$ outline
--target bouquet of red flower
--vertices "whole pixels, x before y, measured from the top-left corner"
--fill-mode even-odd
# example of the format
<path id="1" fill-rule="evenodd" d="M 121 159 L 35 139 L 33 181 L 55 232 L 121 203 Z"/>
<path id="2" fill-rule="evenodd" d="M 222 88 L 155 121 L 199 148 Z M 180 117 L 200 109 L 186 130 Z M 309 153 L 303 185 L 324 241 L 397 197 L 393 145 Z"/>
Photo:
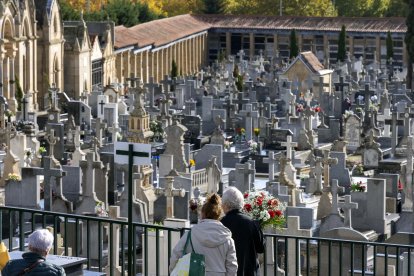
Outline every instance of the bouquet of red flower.
<path id="1" fill-rule="evenodd" d="M 259 221 L 262 228 L 268 225 L 276 227 L 280 227 L 284 225 L 285 221 L 284 212 L 286 205 L 282 203 L 276 198 L 270 195 L 265 191 L 254 191 L 250 192 L 246 192 L 244 195 L 244 205 L 243 212 L 250 217 L 255 220 Z"/>

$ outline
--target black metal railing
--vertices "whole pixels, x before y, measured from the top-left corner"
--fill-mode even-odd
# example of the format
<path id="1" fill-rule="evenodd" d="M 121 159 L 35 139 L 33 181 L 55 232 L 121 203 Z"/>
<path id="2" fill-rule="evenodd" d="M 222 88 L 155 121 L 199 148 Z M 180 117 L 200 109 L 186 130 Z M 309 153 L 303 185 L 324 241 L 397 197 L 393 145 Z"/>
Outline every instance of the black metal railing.
<path id="1" fill-rule="evenodd" d="M 77 257 L 83 257 L 87 259 L 83 269 L 104 272 L 108 275 L 114 275 L 117 268 L 124 276 L 128 271 L 127 254 L 132 254 L 133 260 L 131 275 L 138 273 L 145 275 L 167 275 L 170 257 L 175 244 L 182 235 L 186 229 L 180 229 L 151 224 L 133 223 L 133 244 L 134 252 L 128 252 L 127 222 L 125 220 L 91 216 L 68 214 L 12 207 L 0 206 L 0 239 L 5 242 L 10 251 L 23 251 L 27 249 L 24 242 L 26 237 L 37 228 L 52 227 L 54 237 L 53 254 L 60 253 Z M 389 244 L 364 241 L 356 241 L 336 239 L 300 237 L 266 233 L 266 248 L 261 265 L 262 275 L 279 275 L 279 271 L 287 275 L 389 275 L 390 266 L 394 267 L 396 275 L 411 275 L 411 255 L 414 251 L 414 245 Z"/>

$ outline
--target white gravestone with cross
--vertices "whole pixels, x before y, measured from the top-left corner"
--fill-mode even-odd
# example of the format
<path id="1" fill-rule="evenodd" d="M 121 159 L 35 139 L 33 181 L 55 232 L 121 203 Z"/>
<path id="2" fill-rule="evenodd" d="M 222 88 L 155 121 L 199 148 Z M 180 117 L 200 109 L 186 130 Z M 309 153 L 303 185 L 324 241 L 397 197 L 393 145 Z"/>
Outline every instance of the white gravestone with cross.
<path id="1" fill-rule="evenodd" d="M 176 189 L 173 187 L 174 179 L 178 175 L 177 171 L 173 170 L 165 177 L 166 179 L 166 187 L 164 188 L 158 188 L 155 190 L 155 194 L 159 196 L 165 196 L 166 198 L 166 217 L 167 219 L 174 218 L 174 197 L 184 197 L 185 195 L 185 190 L 183 189 Z"/>
<path id="2" fill-rule="evenodd" d="M 358 203 L 352 202 L 351 196 L 349 195 L 345 195 L 344 198 L 344 202 L 340 202 L 338 203 L 338 207 L 342 209 L 344 212 L 344 220 L 345 226 L 352 229 L 352 221 L 351 219 L 352 209 L 357 209 L 358 207 Z"/>
<path id="3" fill-rule="evenodd" d="M 296 243 L 296 239 L 292 238 L 287 238 L 283 241 L 286 243 L 287 241 L 287 252 L 284 253 L 288 255 L 288 261 L 287 265 L 288 271 L 288 275 L 300 275 L 300 269 L 301 265 L 297 263 L 297 258 L 301 259 L 300 254 L 300 241 Z M 296 216 L 289 216 L 287 219 L 287 228 L 277 229 L 276 231 L 278 234 L 295 236 L 296 237 L 312 237 L 311 230 L 304 229 L 300 229 L 300 217 Z"/>
<path id="4" fill-rule="evenodd" d="M 324 157 L 322 158 L 317 158 L 318 161 L 321 161 L 324 167 L 324 178 L 322 194 L 318 207 L 318 211 L 317 216 L 318 220 L 323 218 L 325 217 L 330 213 L 332 205 L 329 196 L 329 189 L 327 189 L 329 186 L 329 174 L 330 166 L 334 164 L 337 164 L 338 160 L 335 158 L 330 158 L 329 156 L 329 152 L 328 150 L 324 150 Z"/>

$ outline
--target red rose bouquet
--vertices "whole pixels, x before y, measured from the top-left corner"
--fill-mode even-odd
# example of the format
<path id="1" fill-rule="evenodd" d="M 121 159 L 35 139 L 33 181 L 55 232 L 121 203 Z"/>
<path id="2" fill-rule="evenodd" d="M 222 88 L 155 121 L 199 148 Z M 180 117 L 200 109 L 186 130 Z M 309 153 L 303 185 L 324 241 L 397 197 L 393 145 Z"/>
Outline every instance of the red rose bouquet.
<path id="1" fill-rule="evenodd" d="M 251 192 L 246 192 L 244 195 L 244 205 L 243 212 L 250 217 L 255 220 L 259 221 L 262 228 L 269 225 L 270 226 L 279 227 L 283 226 L 285 222 L 284 211 L 286 207 L 286 204 L 282 203 L 276 198 L 270 195 L 265 191 L 253 191 Z"/>

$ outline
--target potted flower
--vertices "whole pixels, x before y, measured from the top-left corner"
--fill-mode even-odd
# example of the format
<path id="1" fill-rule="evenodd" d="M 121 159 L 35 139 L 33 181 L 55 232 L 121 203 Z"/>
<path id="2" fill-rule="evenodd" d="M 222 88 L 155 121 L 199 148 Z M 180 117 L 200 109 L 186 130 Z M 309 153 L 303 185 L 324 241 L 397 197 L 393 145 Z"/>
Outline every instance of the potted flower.
<path id="1" fill-rule="evenodd" d="M 228 150 L 230 148 L 231 144 L 231 142 L 227 140 L 225 140 L 223 146 L 225 150 Z"/>
<path id="2" fill-rule="evenodd" d="M 244 202 L 243 213 L 244 213 L 251 218 L 259 222 L 261 227 L 279 228 L 285 225 L 285 220 L 284 213 L 286 205 L 282 203 L 276 198 L 272 196 L 266 191 L 253 191 L 244 193 Z"/>
<path id="3" fill-rule="evenodd" d="M 197 222 L 198 224 L 198 216 L 201 206 L 202 208 L 203 203 L 201 199 L 199 198 L 194 198 L 189 200 L 189 207 L 190 223 L 196 224 Z"/>
<path id="4" fill-rule="evenodd" d="M 247 143 L 249 147 L 250 151 L 251 155 L 252 154 L 256 153 L 258 148 L 258 144 L 257 142 L 253 140 L 249 140 Z"/>
<path id="5" fill-rule="evenodd" d="M 260 133 L 260 128 L 254 128 L 254 134 L 256 137 L 257 139 L 259 137 Z"/>
<path id="6" fill-rule="evenodd" d="M 96 201 L 95 208 L 95 214 L 99 217 L 108 217 L 108 213 L 107 212 L 105 209 L 105 204 L 101 201 Z"/>
<path id="7" fill-rule="evenodd" d="M 15 173 L 9 173 L 7 179 L 5 180 L 12 181 L 16 182 L 21 180 L 21 179 L 20 175 L 19 175 Z"/>
<path id="8" fill-rule="evenodd" d="M 43 157 L 46 153 L 46 148 L 42 146 L 40 146 L 38 150 L 39 155 Z"/>
<path id="9" fill-rule="evenodd" d="M 366 187 L 362 184 L 362 181 L 358 181 L 360 182 L 352 183 L 351 186 L 351 192 L 365 192 Z"/>

